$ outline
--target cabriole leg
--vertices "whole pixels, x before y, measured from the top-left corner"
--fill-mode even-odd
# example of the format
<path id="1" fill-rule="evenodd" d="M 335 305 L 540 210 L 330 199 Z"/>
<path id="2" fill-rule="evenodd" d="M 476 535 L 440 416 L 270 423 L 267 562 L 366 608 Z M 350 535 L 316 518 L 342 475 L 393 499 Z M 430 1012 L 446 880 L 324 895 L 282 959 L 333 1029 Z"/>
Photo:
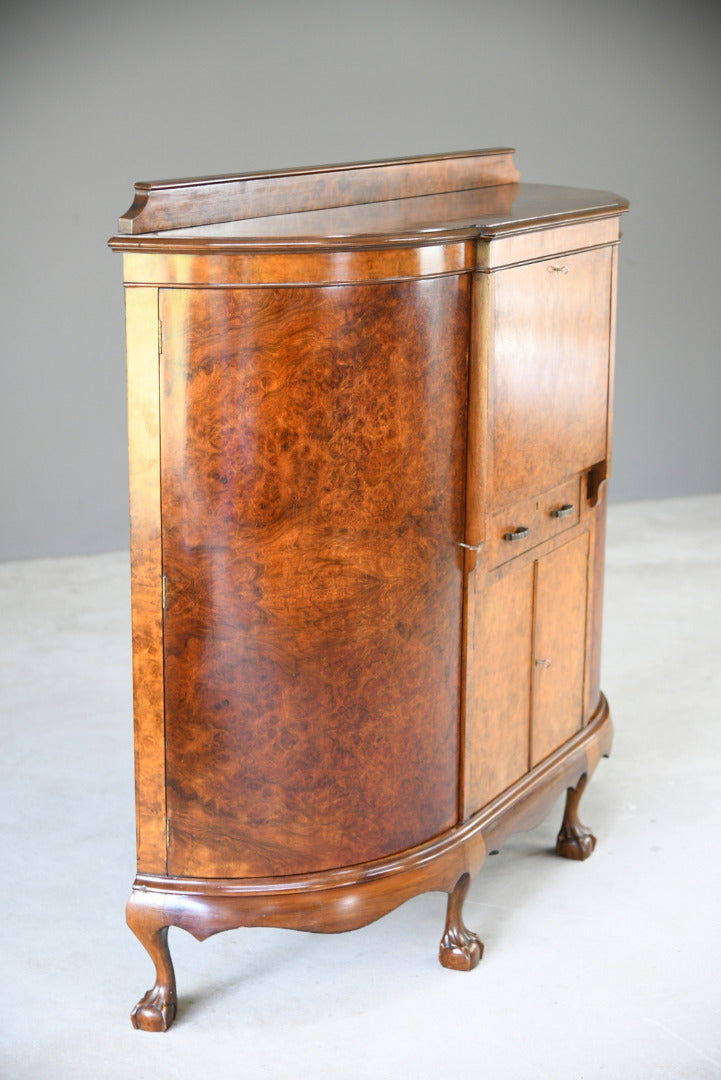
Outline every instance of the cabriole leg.
<path id="1" fill-rule="evenodd" d="M 177 1007 L 175 976 L 168 945 L 168 925 L 164 925 L 162 913 L 133 904 L 131 899 L 127 913 L 127 923 L 146 949 L 156 967 L 156 983 L 136 1005 L 131 1014 L 131 1021 L 134 1027 L 146 1031 L 167 1031 L 175 1019 Z"/>
<path id="2" fill-rule="evenodd" d="M 456 970 L 472 970 L 479 962 L 483 953 L 483 945 L 479 938 L 465 926 L 462 916 L 462 909 L 471 881 L 469 873 L 464 873 L 448 897 L 447 914 L 445 930 L 439 949 L 439 961 L 445 967 Z"/>
<path id="3" fill-rule="evenodd" d="M 562 825 L 557 838 L 556 848 L 557 854 L 565 858 L 576 860 L 586 860 L 595 849 L 596 839 L 589 829 L 580 822 L 578 815 L 578 809 L 580 801 L 586 786 L 588 777 L 585 773 L 579 781 L 576 787 L 567 789 L 566 805 Z"/>

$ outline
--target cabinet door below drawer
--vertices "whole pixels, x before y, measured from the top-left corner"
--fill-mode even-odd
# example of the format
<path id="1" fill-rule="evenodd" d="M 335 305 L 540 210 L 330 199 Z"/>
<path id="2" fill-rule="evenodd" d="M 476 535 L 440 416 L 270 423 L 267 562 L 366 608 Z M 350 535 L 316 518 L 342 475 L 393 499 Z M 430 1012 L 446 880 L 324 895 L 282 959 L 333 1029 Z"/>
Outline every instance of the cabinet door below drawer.
<path id="1" fill-rule="evenodd" d="M 539 560 L 536 565 L 533 710 L 531 742 L 531 766 L 536 765 L 580 729 L 582 724 L 589 534 L 584 533 L 573 541 L 558 548 Z"/>
<path id="2" fill-rule="evenodd" d="M 481 589 L 470 598 L 469 613 L 468 692 L 467 696 L 464 819 L 469 817 L 520 778 L 528 769 L 529 739 L 529 711 L 531 695 L 530 659 L 532 654 L 534 565 L 529 563 L 486 586 L 477 578 L 471 577 L 472 590 Z"/>

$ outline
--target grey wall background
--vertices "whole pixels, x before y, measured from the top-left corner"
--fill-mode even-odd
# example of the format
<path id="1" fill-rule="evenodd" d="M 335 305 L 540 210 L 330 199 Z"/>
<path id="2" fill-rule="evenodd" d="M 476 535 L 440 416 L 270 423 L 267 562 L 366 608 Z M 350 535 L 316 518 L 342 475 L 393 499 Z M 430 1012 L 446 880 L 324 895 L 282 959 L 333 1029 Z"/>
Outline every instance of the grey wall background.
<path id="1" fill-rule="evenodd" d="M 6 0 L 0 11 L 0 108 L 3 117 L 0 462 L 0 560 L 111 550 L 127 545 L 123 296 L 120 259 L 104 246 L 131 200 L 134 181 L 506 145 L 515 146 L 523 180 L 616 190 L 632 199 L 621 248 L 613 499 L 661 497 L 721 490 L 721 364 L 721 211 L 718 194 L 721 171 L 721 9 L 716 2 L 540 0 L 313 0 L 309 2 L 225 0 Z"/>

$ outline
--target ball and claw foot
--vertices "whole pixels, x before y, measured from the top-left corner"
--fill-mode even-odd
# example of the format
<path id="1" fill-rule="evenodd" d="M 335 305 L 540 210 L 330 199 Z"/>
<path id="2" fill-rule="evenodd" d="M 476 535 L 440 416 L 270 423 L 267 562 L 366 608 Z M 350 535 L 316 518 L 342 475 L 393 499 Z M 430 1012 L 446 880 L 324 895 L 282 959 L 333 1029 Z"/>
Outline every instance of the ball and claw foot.
<path id="1" fill-rule="evenodd" d="M 131 1014 L 131 1021 L 134 1028 L 140 1030 L 156 1032 L 164 1032 L 168 1030 L 175 1019 L 177 1008 L 177 1002 L 174 993 L 170 993 L 166 987 L 160 987 L 156 986 L 149 990 L 134 1008 Z"/>
<path id="2" fill-rule="evenodd" d="M 156 968 L 156 980 L 154 985 L 137 1004 L 131 1014 L 131 1022 L 135 1029 L 151 1032 L 165 1032 L 170 1028 L 176 1016 L 177 1002 L 175 975 L 168 945 L 168 926 L 165 922 L 163 912 L 157 912 L 134 893 L 129 902 L 127 910 L 127 923 L 146 949 Z"/>
<path id="3" fill-rule="evenodd" d="M 449 896 L 445 931 L 439 947 L 439 959 L 442 966 L 450 969 L 468 971 L 476 967 L 483 954 L 483 945 L 478 936 L 466 927 L 462 918 L 462 908 L 470 883 L 470 875 L 466 873 L 458 881 L 453 891 Z"/>
<path id="4" fill-rule="evenodd" d="M 559 856 L 576 861 L 582 861 L 590 856 L 596 846 L 596 839 L 592 832 L 580 822 L 578 815 L 578 808 L 588 777 L 584 775 L 579 782 L 576 788 L 568 788 L 567 793 L 566 805 L 562 825 L 557 838 L 556 851 Z"/>

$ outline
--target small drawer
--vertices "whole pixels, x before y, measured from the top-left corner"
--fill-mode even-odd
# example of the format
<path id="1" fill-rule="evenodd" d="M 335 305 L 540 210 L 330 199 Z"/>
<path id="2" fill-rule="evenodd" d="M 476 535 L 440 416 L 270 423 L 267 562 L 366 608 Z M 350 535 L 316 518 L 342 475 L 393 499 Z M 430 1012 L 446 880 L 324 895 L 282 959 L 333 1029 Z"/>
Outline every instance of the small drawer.
<path id="1" fill-rule="evenodd" d="M 487 543 L 489 566 L 494 567 L 539 544 L 579 522 L 580 513 L 580 479 L 576 478 L 533 498 L 524 500 L 505 509 L 492 517 Z"/>

